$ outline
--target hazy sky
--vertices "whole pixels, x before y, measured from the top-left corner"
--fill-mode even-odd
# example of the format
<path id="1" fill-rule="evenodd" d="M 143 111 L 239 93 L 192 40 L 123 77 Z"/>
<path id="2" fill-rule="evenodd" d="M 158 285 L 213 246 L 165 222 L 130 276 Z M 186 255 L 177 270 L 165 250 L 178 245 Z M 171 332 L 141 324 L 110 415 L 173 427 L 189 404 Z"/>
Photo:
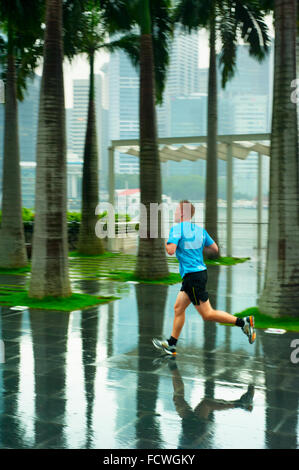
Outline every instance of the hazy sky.
<path id="1" fill-rule="evenodd" d="M 71 64 L 67 61 L 65 61 L 64 68 L 65 94 L 66 108 L 72 107 L 72 93 L 73 95 L 72 82 L 73 79 L 85 79 L 89 77 L 89 65 L 87 59 L 82 55 L 75 58 Z M 199 67 L 204 68 L 208 67 L 209 59 L 208 36 L 208 32 L 203 29 L 198 32 L 199 42 Z M 99 69 L 105 62 L 109 61 L 109 54 L 103 52 L 97 53 L 95 64 L 95 73 L 99 73 Z M 267 16 L 266 20 L 271 36 L 274 37 L 273 24 L 272 16 Z M 37 74 L 42 75 L 42 68 L 41 66 L 37 70 Z"/>

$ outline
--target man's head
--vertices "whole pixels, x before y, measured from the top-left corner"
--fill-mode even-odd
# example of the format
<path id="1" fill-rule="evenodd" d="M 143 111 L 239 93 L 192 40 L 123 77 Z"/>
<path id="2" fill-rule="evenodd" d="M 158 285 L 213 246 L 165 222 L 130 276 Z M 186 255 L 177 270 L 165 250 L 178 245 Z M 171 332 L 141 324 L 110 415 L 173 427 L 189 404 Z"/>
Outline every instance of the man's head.
<path id="1" fill-rule="evenodd" d="M 183 200 L 181 201 L 180 201 L 176 209 L 175 214 L 175 222 L 178 223 L 184 221 L 190 221 L 193 216 L 195 212 L 195 208 L 191 202 L 187 200 Z"/>

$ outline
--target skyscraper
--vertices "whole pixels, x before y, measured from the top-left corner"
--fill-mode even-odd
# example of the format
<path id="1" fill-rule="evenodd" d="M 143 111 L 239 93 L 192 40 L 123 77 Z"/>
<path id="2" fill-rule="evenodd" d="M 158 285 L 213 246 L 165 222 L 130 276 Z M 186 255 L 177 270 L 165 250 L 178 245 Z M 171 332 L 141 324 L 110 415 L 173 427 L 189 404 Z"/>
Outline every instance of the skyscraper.
<path id="1" fill-rule="evenodd" d="M 109 97 L 109 139 L 137 139 L 139 135 L 139 76 L 125 52 L 118 51 L 111 55 L 108 67 Z M 198 37 L 197 33 L 188 34 L 182 31 L 174 36 L 171 48 L 170 62 L 162 105 L 157 107 L 157 117 L 158 137 L 171 136 L 171 108 L 170 103 L 171 97 L 188 96 L 198 90 L 197 82 L 198 54 Z M 116 152 L 115 159 L 115 173 L 139 173 L 139 162 L 137 158 Z"/>
<path id="2" fill-rule="evenodd" d="M 21 161 L 36 161 L 36 154 L 35 156 L 36 149 L 37 131 L 38 121 L 39 99 L 41 77 L 35 74 L 33 80 L 29 79 L 27 82 L 27 89 L 24 95 L 24 100 L 18 104 L 19 118 L 19 127 L 20 155 Z"/>
<path id="3" fill-rule="evenodd" d="M 24 99 L 22 102 L 18 102 L 18 114 L 19 136 L 20 160 L 22 162 L 32 162 L 36 160 L 36 147 L 37 133 L 38 119 L 39 97 L 41 77 L 36 74 L 34 74 L 33 78 L 27 80 L 27 88 L 24 94 Z M 2 193 L 2 171 L 3 163 L 4 141 L 4 119 L 5 103 L 0 105 L 0 193 Z M 26 195 L 29 194 L 29 186 L 27 183 Z M 32 190 L 32 198 L 34 191 L 34 184 Z M 0 194 L 0 200 L 2 200 L 2 194 Z M 30 195 L 30 200 L 32 203 L 32 199 Z"/>
<path id="4" fill-rule="evenodd" d="M 35 157 L 37 133 L 38 117 L 39 97 L 41 77 L 35 74 L 34 74 L 33 79 L 27 79 L 27 88 L 24 94 L 24 99 L 22 102 L 18 101 L 18 114 L 19 134 L 20 156 L 21 161 L 35 161 L 36 157 Z M 1 158 L 2 158 L 3 148 L 4 140 L 3 142 L 4 130 L 4 116 L 5 104 L 0 104 L 0 148 Z"/>
<path id="5" fill-rule="evenodd" d="M 125 52 L 118 51 L 110 55 L 110 61 L 108 67 L 109 95 L 109 136 L 110 140 L 117 139 L 137 139 L 139 136 L 139 76 Z M 117 152 L 115 153 L 115 173 L 138 173 L 139 169 L 139 163 L 138 158 Z"/>

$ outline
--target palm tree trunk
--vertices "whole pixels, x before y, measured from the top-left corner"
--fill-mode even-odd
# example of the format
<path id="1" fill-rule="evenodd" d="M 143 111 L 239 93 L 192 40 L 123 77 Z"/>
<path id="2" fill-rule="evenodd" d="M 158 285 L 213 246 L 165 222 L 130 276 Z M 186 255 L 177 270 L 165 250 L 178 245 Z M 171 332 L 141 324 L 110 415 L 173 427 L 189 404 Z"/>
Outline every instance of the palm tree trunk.
<path id="1" fill-rule="evenodd" d="M 71 292 L 68 271 L 68 250 L 66 212 L 67 207 L 66 190 L 66 147 L 64 90 L 62 65 L 63 61 L 62 30 L 62 0 L 47 0 L 46 26 L 43 73 L 41 86 L 37 146 L 36 189 L 36 212 L 33 239 L 32 269 L 29 293 L 31 297 L 41 298 L 45 296 L 69 296 Z"/>
<path id="2" fill-rule="evenodd" d="M 153 49 L 150 20 L 149 5 L 148 0 L 145 0 L 144 5 L 143 14 L 144 23 L 141 28 L 140 59 L 140 94 L 139 111 L 140 133 L 140 180 L 141 202 L 146 208 L 146 215 L 142 216 L 142 211 L 140 217 L 140 230 L 144 232 L 145 237 L 140 237 L 137 262 L 136 267 L 136 276 L 143 278 L 154 279 L 163 278 L 169 274 L 164 245 L 164 241 L 161 237 L 162 218 L 160 212 L 157 219 L 158 233 L 158 237 L 150 237 L 150 218 L 152 223 L 155 217 L 150 217 L 150 203 L 161 204 L 161 174 L 159 154 L 157 140 L 157 132 L 155 102 L 154 69 Z"/>
<path id="3" fill-rule="evenodd" d="M 297 27 L 296 46 L 296 75 L 298 81 L 299 79 L 299 26 Z M 299 126 L 299 106 L 297 106 L 297 126 Z M 296 87 L 298 91 L 299 88 L 299 84 L 297 80 Z M 297 97 L 299 93 L 297 91 Z M 297 14 L 298 16 L 298 11 Z M 299 128 L 298 131 L 299 133 Z"/>
<path id="4" fill-rule="evenodd" d="M 298 169 L 298 138 L 296 104 L 292 102 L 290 95 L 290 85 L 296 74 L 296 0 L 275 0 L 275 44 L 273 110 L 270 158 L 270 189 L 268 239 L 266 272 L 264 288 L 259 303 L 259 307 L 262 313 L 272 316 L 298 316 L 299 290 L 299 269 L 298 265 L 299 253 L 299 192 Z"/>
<path id="5" fill-rule="evenodd" d="M 14 268 L 26 266 L 28 262 L 25 246 L 24 228 L 22 218 L 21 186 L 20 163 L 18 125 L 18 112 L 17 101 L 15 61 L 12 50 L 8 51 L 7 66 L 6 94 L 5 113 L 4 151 L 3 166 L 2 210 L 2 219 L 0 233 L 0 266 L 7 268 Z"/>
<path id="6" fill-rule="evenodd" d="M 218 195 L 217 184 L 218 166 L 217 149 L 217 81 L 216 58 L 216 36 L 215 17 L 212 17 L 210 23 L 210 56 L 209 69 L 208 92 L 208 114 L 207 118 L 208 122 L 207 153 L 206 178 L 206 195 L 205 218 L 205 228 L 218 244 L 217 213 L 217 203 Z"/>
<path id="7" fill-rule="evenodd" d="M 88 117 L 84 153 L 83 175 L 82 182 L 82 215 L 79 235 L 78 248 L 78 252 L 91 255 L 102 254 L 104 251 L 102 240 L 96 236 L 95 227 L 99 217 L 95 214 L 95 210 L 99 202 L 99 170 L 97 141 L 96 124 L 95 99 L 94 80 L 94 52 L 92 51 L 89 58 L 90 62 L 90 85 L 89 94 Z"/>

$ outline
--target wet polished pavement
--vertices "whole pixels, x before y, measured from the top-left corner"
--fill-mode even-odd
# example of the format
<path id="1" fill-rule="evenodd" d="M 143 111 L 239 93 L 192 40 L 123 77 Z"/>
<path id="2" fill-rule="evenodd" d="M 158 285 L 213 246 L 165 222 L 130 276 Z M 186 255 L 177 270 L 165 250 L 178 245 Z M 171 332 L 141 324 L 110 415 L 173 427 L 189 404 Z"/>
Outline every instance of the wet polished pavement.
<path id="1" fill-rule="evenodd" d="M 6 307 L 1 307 L 0 322 L 0 337 L 5 343 L 5 363 L 0 364 L 0 448 L 88 448 L 111 449 L 120 448 L 143 449 L 252 448 L 298 448 L 299 442 L 298 406 L 299 394 L 299 365 L 291 362 L 291 341 L 299 337 L 299 333 L 270 334 L 258 329 L 256 343 L 251 346 L 239 328 L 203 322 L 191 305 L 186 312 L 186 323 L 178 344 L 178 357 L 163 359 L 151 344 L 152 337 L 168 337 L 172 327 L 173 305 L 180 285 L 167 286 L 80 280 L 73 281 L 74 288 L 83 292 L 109 294 L 121 293 L 121 299 L 83 311 L 59 312 L 28 309 L 22 312 L 15 312 Z M 235 313 L 255 304 L 262 284 L 262 268 L 259 260 L 254 260 L 231 267 L 209 266 L 208 290 L 212 305 Z M 26 280 L 20 276 L 0 276 L 3 284 L 20 284 Z"/>

